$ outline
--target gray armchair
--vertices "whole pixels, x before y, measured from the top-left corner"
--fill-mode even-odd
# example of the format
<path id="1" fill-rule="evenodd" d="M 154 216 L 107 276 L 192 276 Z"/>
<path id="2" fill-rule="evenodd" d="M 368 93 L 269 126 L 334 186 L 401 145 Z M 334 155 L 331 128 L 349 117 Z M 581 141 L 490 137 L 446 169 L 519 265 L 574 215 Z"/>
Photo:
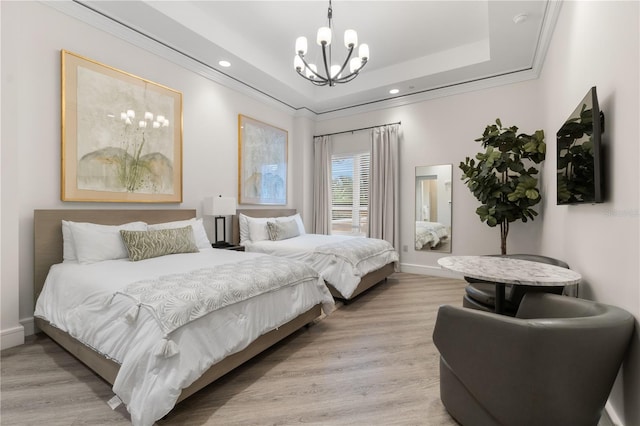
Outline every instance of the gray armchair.
<path id="1" fill-rule="evenodd" d="M 515 318 L 471 309 L 449 306 L 440 306 L 432 339 L 440 352 L 440 379 L 441 399 L 448 412 L 464 426 L 555 426 L 597 425 L 628 345 L 634 326 L 634 318 L 623 309 L 586 300 L 544 293 L 532 293 L 524 296 Z"/>

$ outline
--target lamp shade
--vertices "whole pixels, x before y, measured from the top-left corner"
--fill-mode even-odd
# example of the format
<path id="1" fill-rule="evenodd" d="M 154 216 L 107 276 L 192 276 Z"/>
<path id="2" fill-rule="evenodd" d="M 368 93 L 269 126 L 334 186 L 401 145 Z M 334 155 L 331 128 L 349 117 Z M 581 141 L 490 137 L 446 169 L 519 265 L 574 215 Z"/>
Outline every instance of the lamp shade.
<path id="1" fill-rule="evenodd" d="M 297 54 L 300 53 L 304 56 L 307 52 L 307 50 L 308 46 L 306 37 L 301 36 L 296 39 L 295 48 Z"/>
<path id="2" fill-rule="evenodd" d="M 321 45 L 325 42 L 327 46 L 331 44 L 332 34 L 331 28 L 329 27 L 321 27 L 318 29 L 317 36 L 317 45 Z"/>
<path id="3" fill-rule="evenodd" d="M 369 58 L 369 46 L 366 44 L 361 44 L 359 48 L 359 57 L 363 59 L 364 60 L 368 60 Z"/>
<path id="4" fill-rule="evenodd" d="M 306 76 L 310 79 L 314 79 L 315 77 L 314 71 L 316 74 L 317 72 L 317 68 L 315 64 L 309 64 L 309 66 L 306 71 Z"/>
<path id="5" fill-rule="evenodd" d="M 352 44 L 354 48 L 358 46 L 357 33 L 354 29 L 349 29 L 345 31 L 344 35 L 344 39 L 345 47 L 349 49 Z"/>
<path id="6" fill-rule="evenodd" d="M 215 216 L 228 216 L 236 214 L 236 199 L 233 197 L 224 197 L 221 196 L 217 197 L 207 197 L 204 202 L 204 215 Z"/>
<path id="7" fill-rule="evenodd" d="M 353 73 L 358 70 L 361 66 L 362 65 L 362 61 L 360 57 L 356 57 L 351 59 L 349 64 L 350 66 L 350 72 Z"/>

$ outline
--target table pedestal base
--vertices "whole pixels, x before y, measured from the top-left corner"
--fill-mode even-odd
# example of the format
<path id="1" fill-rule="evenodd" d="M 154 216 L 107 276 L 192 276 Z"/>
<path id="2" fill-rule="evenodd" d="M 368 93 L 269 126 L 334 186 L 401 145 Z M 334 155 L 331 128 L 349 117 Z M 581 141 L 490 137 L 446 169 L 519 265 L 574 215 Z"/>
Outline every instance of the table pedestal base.
<path id="1" fill-rule="evenodd" d="M 495 283 L 495 312 L 499 314 L 504 314 L 505 296 L 505 283 Z"/>

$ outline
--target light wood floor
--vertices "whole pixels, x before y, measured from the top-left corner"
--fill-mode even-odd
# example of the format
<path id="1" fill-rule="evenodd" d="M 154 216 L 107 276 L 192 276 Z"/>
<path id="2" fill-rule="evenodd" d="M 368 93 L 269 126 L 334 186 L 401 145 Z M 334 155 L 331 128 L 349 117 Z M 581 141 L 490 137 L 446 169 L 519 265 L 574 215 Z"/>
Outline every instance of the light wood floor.
<path id="1" fill-rule="evenodd" d="M 437 307 L 442 304 L 461 304 L 464 281 L 398 273 L 347 305 L 341 306 L 330 315 L 301 330 L 178 405 L 159 425 L 284 425 L 301 424 L 342 425 L 458 425 L 444 410 L 439 398 L 438 352 L 431 340 Z M 24 345 L 1 352 L 0 421 L 2 425 L 130 425 L 126 409 L 111 410 L 105 402 L 113 396 L 109 385 L 44 335 L 37 335 Z"/>

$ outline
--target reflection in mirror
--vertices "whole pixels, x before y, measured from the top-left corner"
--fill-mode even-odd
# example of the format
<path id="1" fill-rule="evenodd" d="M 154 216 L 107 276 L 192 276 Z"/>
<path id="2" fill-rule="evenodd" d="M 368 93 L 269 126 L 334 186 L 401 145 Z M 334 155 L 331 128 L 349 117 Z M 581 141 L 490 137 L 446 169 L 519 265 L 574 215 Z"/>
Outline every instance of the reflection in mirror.
<path id="1" fill-rule="evenodd" d="M 452 212 L 451 195 L 452 165 L 435 165 L 431 166 L 416 166 L 415 187 L 416 200 L 415 207 L 415 249 L 423 251 L 451 252 L 451 236 Z"/>

